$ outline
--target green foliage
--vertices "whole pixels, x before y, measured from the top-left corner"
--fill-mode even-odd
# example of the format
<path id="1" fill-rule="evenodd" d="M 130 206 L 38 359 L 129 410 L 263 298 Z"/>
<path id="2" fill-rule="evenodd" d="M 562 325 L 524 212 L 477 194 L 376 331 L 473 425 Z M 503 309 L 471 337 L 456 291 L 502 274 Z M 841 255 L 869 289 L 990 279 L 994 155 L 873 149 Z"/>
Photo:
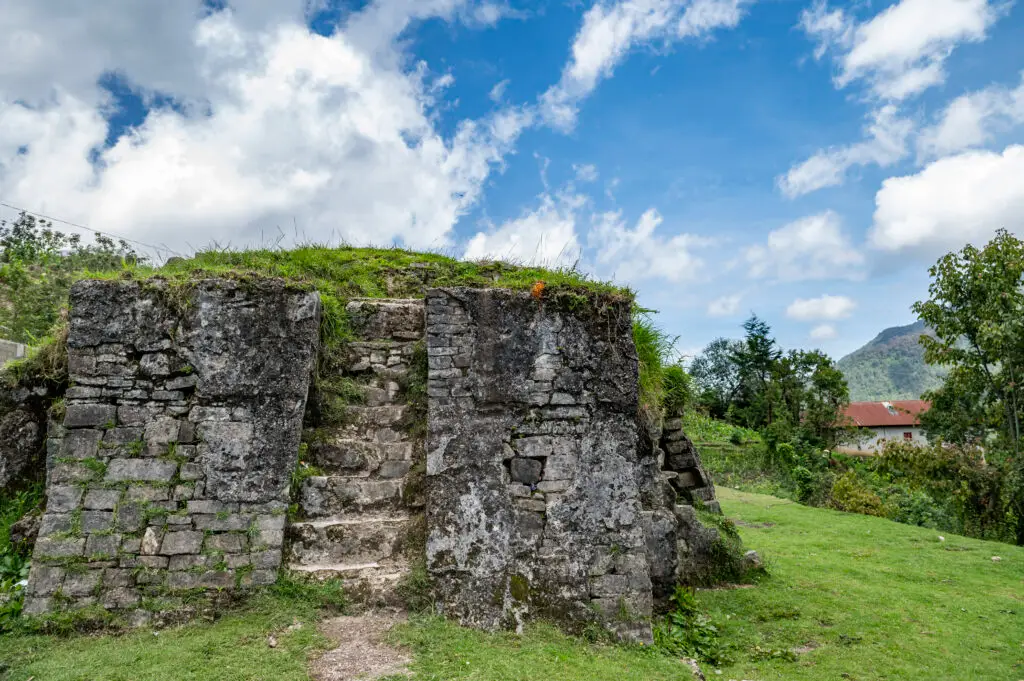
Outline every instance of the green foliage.
<path id="1" fill-rule="evenodd" d="M 848 381 L 851 401 L 870 401 L 918 399 L 925 393 L 941 386 L 948 372 L 947 368 L 926 364 L 924 356 L 924 349 L 920 342 L 921 335 L 931 335 L 925 324 L 919 321 L 911 325 L 886 329 L 870 342 L 840 360 L 837 365 Z"/>
<path id="2" fill-rule="evenodd" d="M 426 567 L 425 560 L 416 560 L 411 565 L 408 572 L 404 575 L 396 588 L 396 592 L 408 611 L 412 613 L 427 613 L 433 610 L 435 601 L 432 581 Z"/>
<path id="3" fill-rule="evenodd" d="M 914 310 L 936 335 L 921 337 L 927 363 L 951 368 L 943 386 L 928 395 L 934 404 L 921 420 L 931 439 L 964 446 L 985 446 L 987 461 L 984 473 L 961 483 L 971 491 L 957 499 L 966 506 L 1007 506 L 1001 524 L 1010 525 L 1016 542 L 1024 546 L 1024 455 L 1020 449 L 1024 416 L 1024 242 L 1006 230 L 1000 230 L 981 250 L 971 245 L 942 257 L 930 270 L 929 299 L 914 304 Z M 966 516 L 982 518 L 986 515 L 975 510 Z M 1003 488 L 995 495 L 995 481 Z M 994 494 L 1002 503 L 992 504 Z"/>
<path id="4" fill-rule="evenodd" d="M 655 646 L 670 656 L 694 658 L 715 665 L 725 662 L 728 657 L 720 639 L 718 628 L 702 610 L 693 589 L 678 585 L 670 598 L 671 609 L 653 628 Z"/>
<path id="5" fill-rule="evenodd" d="M 654 423 L 661 422 L 662 408 L 666 394 L 666 371 L 667 359 L 674 350 L 676 339 L 669 336 L 655 325 L 651 317 L 651 311 L 638 309 L 634 312 L 633 335 L 639 359 L 639 375 L 640 405 L 641 413 Z"/>
<path id="6" fill-rule="evenodd" d="M 693 401 L 692 379 L 680 365 L 674 364 L 663 368 L 663 388 L 664 392 L 663 403 L 663 410 L 666 416 L 674 416 L 684 414 Z"/>
<path id="7" fill-rule="evenodd" d="M 11 526 L 29 513 L 38 512 L 43 500 L 43 483 L 39 482 L 28 488 L 15 492 L 0 493 L 0 633 L 13 628 L 20 614 L 24 593 L 23 581 L 27 579 L 30 562 L 30 547 L 20 543 L 16 544 L 11 541 Z"/>
<path id="8" fill-rule="evenodd" d="M 53 229 L 51 223 L 23 213 L 11 224 L 0 220 L 0 335 L 11 340 L 37 346 L 57 324 L 71 284 L 86 273 L 118 271 L 135 265 L 143 259 L 124 241 L 115 241 L 101 235 L 92 244 L 83 244 L 79 235 L 67 235 Z"/>
<path id="9" fill-rule="evenodd" d="M 849 394 L 845 379 L 830 357 L 818 351 L 783 351 L 774 339 L 769 325 L 755 315 L 744 323 L 745 337 L 742 341 L 714 340 L 692 363 L 690 369 L 701 408 L 710 414 L 762 432 L 770 448 L 794 438 L 806 440 L 821 446 L 829 446 L 836 440 L 836 426 L 842 411 L 849 402 Z M 741 445 L 737 437 L 733 444 Z"/>
<path id="10" fill-rule="evenodd" d="M 762 440 L 760 434 L 754 430 L 732 425 L 728 423 L 701 413 L 695 410 L 687 410 L 683 416 L 683 429 L 691 440 L 698 444 L 719 443 L 729 443 L 738 446 L 750 443 L 758 443 Z"/>
<path id="11" fill-rule="evenodd" d="M 854 471 L 847 471 L 834 482 L 831 492 L 831 507 L 843 511 L 875 516 L 886 516 L 884 505 L 880 497 L 867 486 Z"/>

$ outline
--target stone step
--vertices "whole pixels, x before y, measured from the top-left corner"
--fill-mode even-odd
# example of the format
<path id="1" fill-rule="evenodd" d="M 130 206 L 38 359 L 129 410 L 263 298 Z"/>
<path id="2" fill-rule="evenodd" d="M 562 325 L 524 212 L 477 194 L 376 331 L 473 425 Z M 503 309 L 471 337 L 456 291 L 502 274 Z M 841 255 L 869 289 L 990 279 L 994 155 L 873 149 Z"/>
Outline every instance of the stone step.
<path id="1" fill-rule="evenodd" d="M 410 519 L 406 514 L 381 516 L 368 515 L 353 517 L 336 517 L 293 523 L 288 527 L 289 548 L 291 563 L 307 566 L 329 564 L 362 565 L 384 561 L 401 556 L 409 544 Z"/>
<path id="2" fill-rule="evenodd" d="M 375 339 L 388 339 L 413 341 L 422 339 L 424 335 L 424 302 L 420 299 L 352 299 L 345 308 L 352 328 L 359 337 L 370 340 Z"/>
<path id="3" fill-rule="evenodd" d="M 372 476 L 383 479 L 391 479 L 403 477 L 409 470 L 413 457 L 413 442 L 368 442 L 364 440 L 341 437 L 333 437 L 328 430 L 317 442 L 311 443 L 308 450 L 309 462 L 329 474 L 350 477 L 368 477 Z"/>
<path id="4" fill-rule="evenodd" d="M 406 376 L 411 368 L 417 345 L 420 341 L 408 341 L 400 342 L 385 340 L 381 341 L 354 341 L 347 346 L 347 371 L 356 374 L 371 374 L 380 379 L 394 381 Z"/>
<path id="5" fill-rule="evenodd" d="M 320 563 L 307 565 L 289 564 L 289 570 L 321 580 L 336 578 L 341 580 L 347 596 L 361 604 L 375 607 L 386 606 L 402 606 L 401 600 L 397 597 L 396 588 L 403 578 L 408 574 L 410 567 L 408 562 L 402 559 L 365 563 Z"/>
<path id="6" fill-rule="evenodd" d="M 361 477 L 341 476 L 313 476 L 304 480 L 299 492 L 298 504 L 307 518 L 321 518 L 359 513 L 363 511 L 375 509 L 401 509 L 404 479 L 370 479 Z"/>
<path id="7" fill-rule="evenodd" d="M 406 421 L 409 410 L 408 405 L 397 404 L 385 406 L 349 406 L 345 408 L 343 425 L 334 428 L 335 432 L 346 438 L 363 440 L 369 442 L 389 443 L 407 440 L 408 434 L 403 427 Z"/>

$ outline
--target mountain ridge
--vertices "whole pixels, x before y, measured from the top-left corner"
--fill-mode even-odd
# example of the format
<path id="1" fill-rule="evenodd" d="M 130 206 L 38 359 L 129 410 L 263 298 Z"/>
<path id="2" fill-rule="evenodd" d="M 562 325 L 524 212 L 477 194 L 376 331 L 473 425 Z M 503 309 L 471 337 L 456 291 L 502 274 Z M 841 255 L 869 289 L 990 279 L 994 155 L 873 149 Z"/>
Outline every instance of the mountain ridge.
<path id="1" fill-rule="evenodd" d="M 919 399 L 924 392 L 939 387 L 942 383 L 946 373 L 945 369 L 928 365 L 924 360 L 924 350 L 919 341 L 921 336 L 932 333 L 921 320 L 908 325 L 886 328 L 865 345 L 839 360 L 838 367 L 845 374 L 850 390 L 850 401 L 873 401 L 907 399 Z"/>

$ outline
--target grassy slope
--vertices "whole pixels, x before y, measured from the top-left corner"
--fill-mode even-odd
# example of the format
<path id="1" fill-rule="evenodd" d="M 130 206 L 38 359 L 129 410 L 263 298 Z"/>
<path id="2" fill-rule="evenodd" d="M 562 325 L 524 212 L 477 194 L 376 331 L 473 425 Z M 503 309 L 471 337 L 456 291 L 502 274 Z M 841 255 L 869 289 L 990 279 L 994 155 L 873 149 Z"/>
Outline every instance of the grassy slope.
<path id="1" fill-rule="evenodd" d="M 708 678 L 865 681 L 886 680 L 1011 681 L 1024 678 L 1024 548 L 946 535 L 941 543 L 936 532 L 875 518 L 801 506 L 788 501 L 719 488 L 726 514 L 739 520 L 744 541 L 769 558 L 772 576 L 753 588 L 700 592 L 699 599 L 721 628 L 735 662 Z M 26 634 L 0 637 L 0 659 L 11 667 L 11 681 L 150 680 L 204 680 L 305 679 L 304 661 L 326 644 L 309 625 L 314 609 L 309 601 L 279 595 L 262 596 L 248 611 L 227 616 L 215 623 L 197 624 L 154 633 L 142 631 L 120 636 L 80 636 L 68 639 Z M 642 649 L 592 646 L 539 625 L 522 637 L 472 632 L 430 617 L 403 627 L 394 637 L 415 651 L 415 680 L 468 679 L 479 681 L 615 681 L 689 679 L 689 672 L 676 661 Z M 753 659 L 758 656 L 800 647 L 814 648 L 794 661 Z M 308 625 L 291 634 L 283 631 L 296 617 Z M 269 632 L 276 632 L 280 645 L 272 650 L 265 643 Z"/>
<path id="2" fill-rule="evenodd" d="M 801 506 L 789 501 L 719 489 L 725 513 L 741 522 L 740 531 L 747 544 L 763 552 L 770 561 L 773 577 L 754 589 L 703 592 L 699 598 L 723 627 L 725 639 L 736 646 L 738 663 L 723 669 L 723 679 L 849 679 L 853 681 L 942 679 L 971 681 L 1024 679 L 1024 548 L 952 536 L 940 543 L 937 532 L 869 517 Z M 749 660 L 756 648 L 781 650 L 804 646 L 817 646 L 794 662 Z"/>

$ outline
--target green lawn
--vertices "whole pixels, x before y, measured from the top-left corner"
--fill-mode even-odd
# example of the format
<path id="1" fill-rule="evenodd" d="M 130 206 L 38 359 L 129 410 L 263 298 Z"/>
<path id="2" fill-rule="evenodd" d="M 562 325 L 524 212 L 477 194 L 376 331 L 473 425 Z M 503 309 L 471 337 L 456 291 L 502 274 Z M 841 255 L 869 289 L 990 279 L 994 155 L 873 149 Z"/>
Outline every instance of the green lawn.
<path id="1" fill-rule="evenodd" d="M 768 558 L 772 576 L 755 588 L 703 592 L 699 599 L 722 627 L 725 640 L 734 647 L 735 664 L 721 668 L 723 679 L 783 679 L 916 680 L 1013 681 L 1024 678 L 1024 548 L 948 535 L 940 542 L 938 532 L 875 518 L 801 506 L 790 501 L 718 488 L 725 513 L 739 522 L 743 540 Z M 812 649 L 793 662 L 781 660 L 754 661 L 750 658 L 800 647 Z"/>
<path id="2" fill-rule="evenodd" d="M 720 628 L 732 662 L 717 670 L 705 664 L 708 679 L 767 681 L 771 679 L 830 681 L 911 680 L 1015 681 L 1024 678 L 1024 548 L 948 535 L 942 543 L 937 532 L 870 517 L 801 506 L 789 501 L 719 488 L 725 513 L 739 522 L 744 541 L 768 559 L 772 575 L 755 587 L 700 592 L 699 600 Z M 307 660 L 328 645 L 314 628 L 316 593 L 280 589 L 215 622 L 119 635 L 80 635 L 69 638 L 28 634 L 0 636 L 0 665 L 2 681 L 305 680 Z M 392 635 L 414 653 L 413 680 L 426 681 L 461 679 L 476 681 L 687 681 L 692 677 L 683 665 L 654 651 L 630 647 L 594 646 L 545 626 L 531 627 L 524 636 L 472 632 L 435 618 L 415 618 Z M 275 649 L 266 645 L 269 632 L 279 640 Z M 286 630 L 297 619 L 304 627 Z"/>

